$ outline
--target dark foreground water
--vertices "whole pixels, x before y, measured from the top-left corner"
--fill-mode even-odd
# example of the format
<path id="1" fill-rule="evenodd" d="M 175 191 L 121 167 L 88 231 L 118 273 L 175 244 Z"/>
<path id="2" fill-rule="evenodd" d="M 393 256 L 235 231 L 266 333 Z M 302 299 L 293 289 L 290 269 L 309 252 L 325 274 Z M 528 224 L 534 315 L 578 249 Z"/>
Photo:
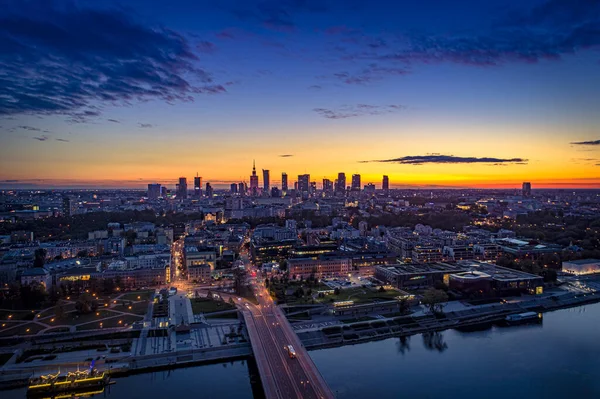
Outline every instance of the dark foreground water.
<path id="1" fill-rule="evenodd" d="M 348 399 L 369 398 L 458 398 L 465 399 L 496 398 L 600 398 L 600 304 L 546 313 L 542 324 L 511 327 L 492 327 L 481 331 L 465 332 L 451 330 L 438 334 L 414 336 L 406 339 L 394 338 L 351 346 L 309 352 L 321 372 L 338 398 Z M 253 398 L 253 387 L 247 361 L 180 369 L 172 371 L 137 375 L 117 380 L 105 397 L 112 399 L 163 397 Z M 0 392 L 2 399 L 24 398 L 25 390 Z"/>

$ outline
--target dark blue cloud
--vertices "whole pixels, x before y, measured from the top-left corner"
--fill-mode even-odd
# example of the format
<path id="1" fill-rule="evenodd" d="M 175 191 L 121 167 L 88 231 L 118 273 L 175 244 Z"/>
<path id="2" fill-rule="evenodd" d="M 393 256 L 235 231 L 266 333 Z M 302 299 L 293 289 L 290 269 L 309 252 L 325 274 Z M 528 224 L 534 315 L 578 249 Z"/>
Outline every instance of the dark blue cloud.
<path id="1" fill-rule="evenodd" d="M 99 115 L 103 105 L 112 104 L 119 105 L 158 99 L 171 103 L 178 101 L 192 101 L 195 95 L 201 93 L 215 94 L 225 91 L 224 87 L 214 82 L 212 75 L 198 66 L 198 59 L 189 40 L 181 34 L 167 28 L 146 26 L 121 9 L 94 9 L 81 7 L 68 2 L 44 1 L 5 2 L 0 20 L 0 87 L 0 115 L 31 113 L 68 115 L 73 123 L 84 122 Z"/>
<path id="2" fill-rule="evenodd" d="M 44 135 L 43 136 L 35 137 L 32 138 L 39 141 L 46 141 L 50 138 Z"/>
<path id="3" fill-rule="evenodd" d="M 462 157 L 447 155 L 431 154 L 433 155 L 415 156 L 407 156 L 391 159 L 367 161 L 359 161 L 362 163 L 369 163 L 373 162 L 382 163 L 392 163 L 416 165 L 431 164 L 470 164 L 477 163 L 494 165 L 509 164 L 527 164 L 528 160 L 521 158 L 509 158 L 509 159 L 489 157 Z"/>
<path id="4" fill-rule="evenodd" d="M 572 142 L 569 144 L 575 145 L 594 146 L 600 145 L 600 140 L 591 140 L 593 141 L 588 141 Z"/>
<path id="5" fill-rule="evenodd" d="M 153 126 L 152 124 L 146 123 L 138 123 L 138 127 L 141 128 L 152 128 Z"/>

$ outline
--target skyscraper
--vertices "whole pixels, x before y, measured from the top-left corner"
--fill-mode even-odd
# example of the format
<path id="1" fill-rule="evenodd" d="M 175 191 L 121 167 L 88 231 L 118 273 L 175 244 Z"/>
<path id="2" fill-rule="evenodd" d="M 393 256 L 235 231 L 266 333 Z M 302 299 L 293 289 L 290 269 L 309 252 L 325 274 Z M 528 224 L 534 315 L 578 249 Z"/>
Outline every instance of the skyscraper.
<path id="1" fill-rule="evenodd" d="M 254 160 L 253 162 L 253 167 L 252 174 L 250 177 L 250 188 L 251 194 L 255 196 L 257 194 L 258 190 L 258 186 L 259 182 L 258 181 L 258 177 L 256 173 L 255 162 Z"/>
<path id="2" fill-rule="evenodd" d="M 360 174 L 353 174 L 352 177 L 351 190 L 354 191 L 360 191 L 361 187 L 361 178 Z"/>
<path id="3" fill-rule="evenodd" d="M 384 174 L 382 184 L 382 188 L 384 191 L 388 191 L 389 189 L 389 178 L 386 174 L 385 176 Z"/>
<path id="4" fill-rule="evenodd" d="M 233 195 L 234 194 L 238 192 L 238 185 L 235 183 L 231 183 L 230 186 L 230 191 Z"/>
<path id="5" fill-rule="evenodd" d="M 187 181 L 186 177 L 181 177 L 180 176 L 179 181 L 177 196 L 180 199 L 187 199 Z"/>
<path id="6" fill-rule="evenodd" d="M 213 194 L 213 189 L 210 183 L 208 181 L 206 184 L 206 193 L 207 197 L 212 198 Z"/>
<path id="7" fill-rule="evenodd" d="M 246 183 L 242 182 L 238 183 L 238 191 L 241 195 L 245 195 L 247 190 Z"/>
<path id="8" fill-rule="evenodd" d="M 268 194 L 270 189 L 270 171 L 268 170 L 263 169 L 262 171 L 263 173 L 263 191 Z"/>
<path id="9" fill-rule="evenodd" d="M 288 191 L 288 176 L 286 172 L 282 173 L 282 190 L 284 193 Z"/>
<path id="10" fill-rule="evenodd" d="M 531 195 L 531 183 L 529 182 L 523 182 L 522 187 L 522 195 L 526 197 L 532 196 Z"/>
<path id="11" fill-rule="evenodd" d="M 337 185 L 335 190 L 336 192 L 345 193 L 346 187 L 346 177 L 344 172 L 339 172 L 341 173 L 338 173 Z"/>
<path id="12" fill-rule="evenodd" d="M 325 192 L 329 192 L 333 191 L 333 184 L 331 180 L 324 178 L 323 181 L 323 191 Z"/>
<path id="13" fill-rule="evenodd" d="M 306 192 L 308 193 L 310 189 L 310 175 L 308 174 L 304 174 L 302 175 L 298 175 L 298 191 L 302 192 Z"/>
<path id="14" fill-rule="evenodd" d="M 158 200 L 158 199 L 161 195 L 161 185 L 159 184 L 148 184 L 148 191 L 147 195 L 149 200 L 153 201 Z"/>
<path id="15" fill-rule="evenodd" d="M 201 196 L 202 190 L 202 177 L 198 176 L 194 177 L 194 196 L 198 198 L 199 197 Z"/>

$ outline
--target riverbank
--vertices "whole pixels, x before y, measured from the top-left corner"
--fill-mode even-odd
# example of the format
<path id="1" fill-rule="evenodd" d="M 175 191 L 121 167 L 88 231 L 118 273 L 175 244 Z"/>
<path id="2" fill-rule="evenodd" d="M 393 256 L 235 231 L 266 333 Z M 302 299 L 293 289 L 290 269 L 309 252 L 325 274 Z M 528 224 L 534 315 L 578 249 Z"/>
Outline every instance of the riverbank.
<path id="1" fill-rule="evenodd" d="M 528 300 L 494 304 L 462 310 L 445 312 L 443 316 L 436 316 L 423 312 L 411 315 L 391 318 L 378 318 L 374 320 L 334 325 L 308 331 L 297 331 L 298 336 L 307 349 L 312 350 L 350 345 L 394 337 L 399 337 L 441 331 L 454 328 L 462 328 L 480 324 L 502 321 L 507 315 L 532 311 L 541 313 L 593 303 L 600 302 L 600 293 L 578 294 L 570 293 L 559 295 L 553 295 L 542 298 L 532 298 Z"/>

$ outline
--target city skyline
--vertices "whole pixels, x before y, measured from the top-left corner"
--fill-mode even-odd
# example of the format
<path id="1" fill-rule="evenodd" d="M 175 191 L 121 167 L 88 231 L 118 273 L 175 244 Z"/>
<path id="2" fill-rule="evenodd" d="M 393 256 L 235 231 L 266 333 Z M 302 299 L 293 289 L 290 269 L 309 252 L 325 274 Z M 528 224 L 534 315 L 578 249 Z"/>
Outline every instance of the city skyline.
<path id="1" fill-rule="evenodd" d="M 500 0 L 429 6 L 409 3 L 320 1 L 227 1 L 217 5 L 202 1 L 177 0 L 171 3 L 130 1 L 125 9 L 115 1 L 7 2 L 0 19 L 0 37 L 7 46 L 1 58 L 2 82 L 6 90 L 0 97 L 0 188 L 141 187 L 154 182 L 171 183 L 181 176 L 193 177 L 198 173 L 217 186 L 245 180 L 253 158 L 272 172 L 271 181 L 283 171 L 294 177 L 309 172 L 314 179 L 335 179 L 336 173 L 361 174 L 363 182 L 377 182 L 388 174 L 391 187 L 517 188 L 526 180 L 541 188 L 594 188 L 600 186 L 600 118 L 595 105 L 600 102 L 597 46 L 600 41 L 590 30 L 598 20 L 600 5 L 581 1 L 529 0 L 510 7 Z"/>

